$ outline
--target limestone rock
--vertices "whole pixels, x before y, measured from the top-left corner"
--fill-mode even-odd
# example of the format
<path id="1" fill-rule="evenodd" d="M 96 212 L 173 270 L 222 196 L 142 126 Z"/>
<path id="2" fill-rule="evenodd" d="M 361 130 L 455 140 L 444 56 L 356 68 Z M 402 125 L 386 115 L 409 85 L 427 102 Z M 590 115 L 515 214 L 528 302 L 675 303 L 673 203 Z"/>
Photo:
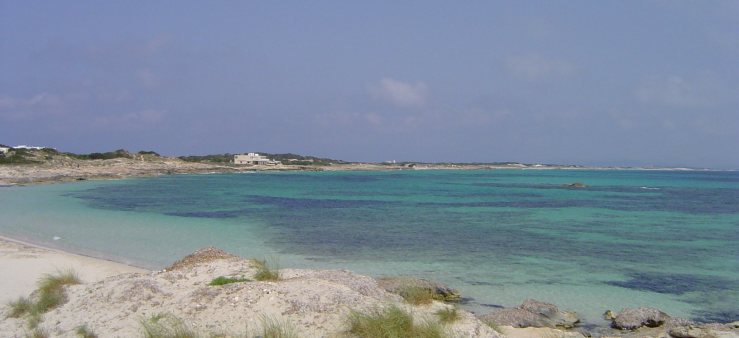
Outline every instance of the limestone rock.
<path id="1" fill-rule="evenodd" d="M 613 328 L 620 329 L 633 330 L 643 326 L 650 327 L 657 327 L 662 325 L 671 318 L 665 313 L 655 308 L 643 307 L 637 308 L 627 308 L 618 313 L 612 321 L 611 325 Z"/>
<path id="2" fill-rule="evenodd" d="M 526 327 L 572 328 L 580 321 L 574 312 L 564 311 L 560 311 L 556 306 L 552 304 L 529 299 L 525 301 L 518 307 L 499 310 L 488 314 L 481 317 L 482 320 L 494 323 L 498 325 L 510 326 L 519 328 Z"/>

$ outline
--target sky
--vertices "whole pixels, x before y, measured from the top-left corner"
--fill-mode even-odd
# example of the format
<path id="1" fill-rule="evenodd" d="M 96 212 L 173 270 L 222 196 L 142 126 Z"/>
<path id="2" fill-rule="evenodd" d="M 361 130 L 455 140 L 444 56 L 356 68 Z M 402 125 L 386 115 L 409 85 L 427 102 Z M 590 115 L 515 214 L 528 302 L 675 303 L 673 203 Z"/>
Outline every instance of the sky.
<path id="1" fill-rule="evenodd" d="M 63 151 L 153 150 L 168 155 L 251 152 L 296 153 L 356 161 L 496 162 L 557 163 L 592 165 L 682 166 L 739 169 L 739 1 L 166 1 L 0 1 L 0 144 L 51 146 Z"/>

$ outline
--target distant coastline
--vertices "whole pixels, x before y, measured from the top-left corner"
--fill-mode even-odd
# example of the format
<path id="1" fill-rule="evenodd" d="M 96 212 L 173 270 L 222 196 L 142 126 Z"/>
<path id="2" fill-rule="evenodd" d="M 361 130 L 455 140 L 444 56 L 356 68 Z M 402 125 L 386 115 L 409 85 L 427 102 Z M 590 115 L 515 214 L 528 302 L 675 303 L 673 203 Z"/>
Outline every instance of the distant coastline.
<path id="1" fill-rule="evenodd" d="M 199 156 L 167 157 L 152 151 L 142 151 L 134 154 L 124 150 L 105 153 L 95 153 L 83 155 L 58 152 L 52 148 L 20 148 L 0 155 L 0 186 L 69 182 L 85 180 L 104 180 L 177 174 L 201 174 L 270 171 L 381 171 L 404 170 L 490 170 L 509 169 L 532 170 L 650 170 L 673 171 L 734 171 L 699 168 L 678 167 L 674 168 L 594 166 L 548 164 L 529 164 L 513 162 L 479 163 L 458 163 L 388 162 L 378 163 L 350 162 L 290 154 L 277 154 L 280 158 L 275 165 L 244 165 L 226 162 L 230 154 Z"/>

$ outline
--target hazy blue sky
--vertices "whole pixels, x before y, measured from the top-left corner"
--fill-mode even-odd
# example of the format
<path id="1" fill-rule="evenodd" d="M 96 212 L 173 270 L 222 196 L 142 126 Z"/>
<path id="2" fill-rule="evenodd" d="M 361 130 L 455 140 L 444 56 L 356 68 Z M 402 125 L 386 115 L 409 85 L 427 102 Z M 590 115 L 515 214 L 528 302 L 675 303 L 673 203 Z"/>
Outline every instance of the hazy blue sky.
<path id="1" fill-rule="evenodd" d="M 46 145 L 67 151 L 86 152 L 126 148 L 132 150 L 150 149 L 172 155 L 255 151 L 303 153 L 349 160 L 500 161 L 595 164 L 674 165 L 739 168 L 739 1 L 353 1 L 0 1 L 0 143 Z"/>

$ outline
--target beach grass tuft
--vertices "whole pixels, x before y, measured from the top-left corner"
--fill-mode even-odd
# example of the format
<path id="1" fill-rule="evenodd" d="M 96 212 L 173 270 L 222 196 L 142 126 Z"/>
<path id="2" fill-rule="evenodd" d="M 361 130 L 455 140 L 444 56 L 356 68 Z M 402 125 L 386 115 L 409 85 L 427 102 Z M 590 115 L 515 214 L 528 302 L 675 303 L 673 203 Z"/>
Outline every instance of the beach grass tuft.
<path id="1" fill-rule="evenodd" d="M 66 294 L 63 287 L 67 285 L 72 285 L 79 284 L 80 280 L 76 273 L 71 270 L 57 272 L 56 274 L 45 274 L 38 282 L 38 286 L 37 290 L 38 296 L 37 300 L 32 309 L 32 312 L 40 313 L 44 313 L 60 305 L 66 301 Z"/>
<path id="2" fill-rule="evenodd" d="M 41 293 L 54 291 L 62 289 L 63 286 L 67 285 L 71 285 L 80 284 L 80 280 L 77 274 L 72 270 L 68 270 L 64 271 L 59 271 L 55 274 L 45 274 L 38 282 L 38 289 Z"/>
<path id="3" fill-rule="evenodd" d="M 38 328 L 34 328 L 30 333 L 25 336 L 28 338 L 46 338 L 50 337 L 49 333 L 46 330 Z"/>
<path id="4" fill-rule="evenodd" d="M 350 313 L 348 318 L 349 326 L 349 333 L 360 338 L 389 337 L 418 337 L 440 338 L 446 336 L 439 323 L 426 322 L 420 325 L 414 323 L 412 315 L 396 306 L 393 305 L 383 310 L 374 310 L 367 314 L 354 311 Z"/>
<path id="5" fill-rule="evenodd" d="M 92 330 L 87 327 L 87 325 L 81 325 L 76 328 L 76 334 L 81 338 L 97 338 L 98 336 Z"/>
<path id="6" fill-rule="evenodd" d="M 434 294 L 430 289 L 417 286 L 407 286 L 398 290 L 398 294 L 409 303 L 414 305 L 429 304 L 434 300 Z"/>
<path id="7" fill-rule="evenodd" d="M 460 319 L 460 316 L 457 308 L 455 307 L 449 307 L 451 308 L 447 308 L 439 310 L 435 313 L 439 319 L 441 323 L 447 324 L 452 323 Z"/>
<path id="8" fill-rule="evenodd" d="M 255 274 L 254 279 L 258 281 L 276 281 L 280 280 L 280 276 L 278 264 L 273 259 L 270 263 L 266 259 L 260 260 L 254 259 L 254 265 L 257 269 L 257 273 Z"/>
<path id="9" fill-rule="evenodd" d="M 19 297 L 17 300 L 9 302 L 7 306 L 9 310 L 7 317 L 10 318 L 18 318 L 26 314 L 26 313 L 30 313 L 33 307 L 33 303 L 29 299 L 25 297 Z"/>
<path id="10" fill-rule="evenodd" d="M 191 329 L 179 318 L 169 313 L 160 313 L 149 318 L 149 319 L 141 321 L 144 335 L 145 338 L 196 338 L 200 336 Z"/>
<path id="11" fill-rule="evenodd" d="M 503 330 L 500 327 L 500 325 L 490 320 L 485 320 L 484 323 L 492 329 L 497 332 L 503 334 Z"/>
<path id="12" fill-rule="evenodd" d="M 43 315 L 37 312 L 32 312 L 28 318 L 27 321 L 27 325 L 29 329 L 36 329 L 43 320 Z"/>
<path id="13" fill-rule="evenodd" d="M 279 320 L 265 316 L 261 319 L 262 323 L 262 331 L 261 338 L 298 338 L 297 331 L 293 325 L 286 321 Z"/>
<path id="14" fill-rule="evenodd" d="M 208 285 L 213 286 L 219 286 L 233 283 L 246 282 L 250 281 L 251 280 L 241 277 L 231 277 L 219 276 L 211 281 Z"/>

